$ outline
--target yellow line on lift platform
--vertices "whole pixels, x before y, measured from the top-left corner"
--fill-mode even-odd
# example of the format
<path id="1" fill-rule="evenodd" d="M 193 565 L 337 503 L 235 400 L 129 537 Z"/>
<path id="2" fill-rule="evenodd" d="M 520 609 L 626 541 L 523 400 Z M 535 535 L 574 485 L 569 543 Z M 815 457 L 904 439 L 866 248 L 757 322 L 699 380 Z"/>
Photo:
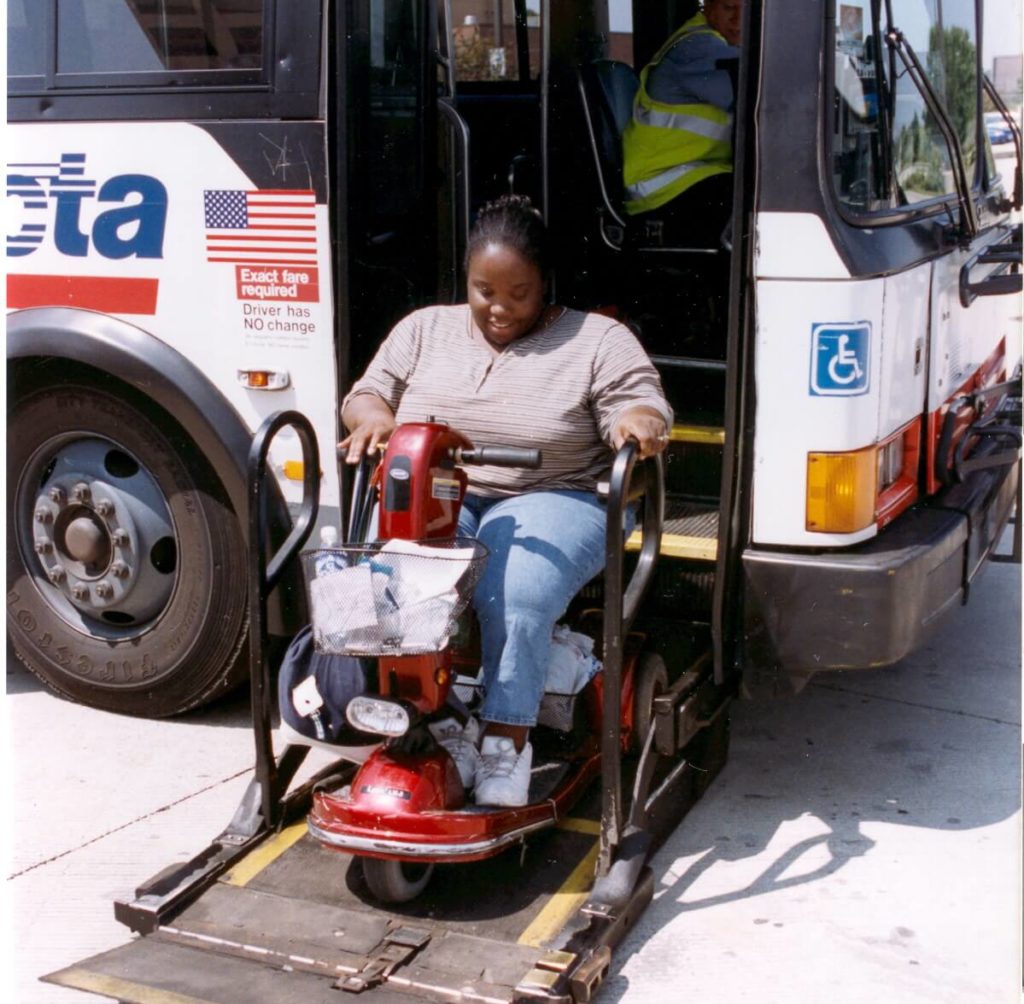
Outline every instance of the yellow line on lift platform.
<path id="1" fill-rule="evenodd" d="M 566 817 L 558 822 L 557 828 L 564 830 L 598 836 L 600 835 L 600 821 L 576 817 Z"/>
<path id="2" fill-rule="evenodd" d="M 236 886 L 244 886 L 306 834 L 308 830 L 306 822 L 303 820 L 286 828 L 261 844 L 221 878 L 224 883 Z"/>
<path id="3" fill-rule="evenodd" d="M 596 840 L 593 845 L 538 914 L 517 939 L 518 944 L 539 947 L 559 933 L 571 915 L 583 904 L 592 888 L 600 845 Z M 597 821 L 575 818 L 567 818 L 559 822 L 558 828 L 597 836 L 600 832 L 600 825 Z"/>
<path id="4" fill-rule="evenodd" d="M 71 988 L 92 992 L 120 1000 L 128 1000 L 144 1004 L 209 1004 L 207 1000 L 150 987 L 120 978 L 90 971 L 79 967 L 72 967 L 48 977 L 46 981 Z"/>

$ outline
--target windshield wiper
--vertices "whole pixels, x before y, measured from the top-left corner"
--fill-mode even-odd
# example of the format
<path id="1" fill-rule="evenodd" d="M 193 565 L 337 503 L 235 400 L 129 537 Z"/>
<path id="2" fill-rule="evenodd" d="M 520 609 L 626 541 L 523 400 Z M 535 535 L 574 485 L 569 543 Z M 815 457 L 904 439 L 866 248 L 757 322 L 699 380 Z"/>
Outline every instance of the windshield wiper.
<path id="1" fill-rule="evenodd" d="M 931 83 L 924 68 L 905 35 L 897 28 L 891 27 L 886 33 L 886 42 L 900 57 L 909 76 L 924 98 L 926 104 L 946 142 L 950 156 L 953 179 L 960 210 L 959 242 L 963 245 L 968 244 L 978 232 L 978 224 L 959 140 L 950 120 Z"/>

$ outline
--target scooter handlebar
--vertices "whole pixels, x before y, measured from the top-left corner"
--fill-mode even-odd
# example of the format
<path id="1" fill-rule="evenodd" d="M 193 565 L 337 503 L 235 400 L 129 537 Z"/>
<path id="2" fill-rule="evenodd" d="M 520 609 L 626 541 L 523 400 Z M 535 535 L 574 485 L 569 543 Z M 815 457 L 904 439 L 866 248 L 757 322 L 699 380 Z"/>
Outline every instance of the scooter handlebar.
<path id="1" fill-rule="evenodd" d="M 493 445 L 456 449 L 454 458 L 456 462 L 468 465 L 485 465 L 534 469 L 541 468 L 542 456 L 540 449 Z"/>

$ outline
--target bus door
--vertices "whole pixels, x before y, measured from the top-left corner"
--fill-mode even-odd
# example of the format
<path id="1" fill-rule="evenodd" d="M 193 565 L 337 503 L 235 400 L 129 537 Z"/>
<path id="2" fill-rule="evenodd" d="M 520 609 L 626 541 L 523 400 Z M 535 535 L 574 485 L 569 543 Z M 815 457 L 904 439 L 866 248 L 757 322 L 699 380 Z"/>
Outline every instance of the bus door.
<path id="1" fill-rule="evenodd" d="M 526 0 L 470 0 L 455 4 L 448 0 L 442 5 L 439 35 L 440 145 L 441 173 L 451 179 L 452 204 L 442 207 L 452 240 L 441 245 L 453 257 L 438 259 L 448 272 L 439 276 L 439 298 L 455 301 L 464 298 L 462 260 L 471 219 L 483 204 L 509 191 L 529 196 L 540 209 L 544 206 L 541 134 L 542 25 L 547 15 L 547 4 L 528 4 Z"/>
<path id="2" fill-rule="evenodd" d="M 354 4 L 336 4 L 336 79 L 329 94 L 335 192 L 335 231 L 338 256 L 341 380 L 343 388 L 361 372 L 392 325 L 413 309 L 435 299 L 438 282 L 436 262 L 439 256 L 439 195 L 452 181 L 437 176 L 437 59 L 437 8 L 433 0 L 360 0 Z M 451 194 L 443 193 L 440 201 L 451 201 Z M 451 251 L 439 257 L 451 262 Z"/>
<path id="3" fill-rule="evenodd" d="M 337 229 L 348 256 L 347 281 L 353 337 L 348 370 L 350 379 L 360 372 L 391 325 L 415 307 L 431 302 L 453 302 L 463 297 L 462 260 L 472 216 L 483 203 L 513 189 L 541 202 L 539 141 L 540 16 L 527 10 L 526 0 L 463 3 L 366 0 L 339 11 L 339 65 L 346 70 L 336 92 L 335 151 L 347 171 L 347 192 L 337 200 Z"/>

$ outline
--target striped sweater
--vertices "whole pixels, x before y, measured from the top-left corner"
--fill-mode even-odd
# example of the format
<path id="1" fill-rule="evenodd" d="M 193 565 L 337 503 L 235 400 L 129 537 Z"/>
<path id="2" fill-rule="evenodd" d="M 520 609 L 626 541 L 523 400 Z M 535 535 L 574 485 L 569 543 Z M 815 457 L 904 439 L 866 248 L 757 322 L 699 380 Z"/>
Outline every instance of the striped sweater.
<path id="1" fill-rule="evenodd" d="M 673 414 L 663 395 L 658 375 L 635 336 L 623 325 L 602 315 L 569 310 L 545 329 L 520 338 L 496 355 L 472 336 L 469 305 L 427 307 L 413 312 L 397 324 L 382 344 L 363 376 L 354 384 L 344 403 L 359 394 L 374 393 L 389 404 L 399 423 L 434 419 L 446 422 L 478 446 L 495 444 L 541 448 L 544 462 L 538 471 L 485 466 L 468 468 L 471 492 L 486 496 L 505 496 L 541 489 L 593 490 L 598 480 L 606 476 L 612 462 L 611 434 L 618 416 L 625 408 L 645 404 L 661 412 L 670 426 Z"/>

